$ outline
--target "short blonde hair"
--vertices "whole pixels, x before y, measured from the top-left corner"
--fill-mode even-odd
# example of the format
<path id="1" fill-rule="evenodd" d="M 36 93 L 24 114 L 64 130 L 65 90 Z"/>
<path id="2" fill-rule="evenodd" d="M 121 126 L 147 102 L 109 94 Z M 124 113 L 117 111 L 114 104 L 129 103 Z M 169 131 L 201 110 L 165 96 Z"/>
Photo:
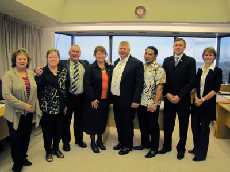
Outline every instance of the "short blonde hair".
<path id="1" fill-rule="evenodd" d="M 202 55 L 203 58 L 204 56 L 204 55 L 206 52 L 209 53 L 213 54 L 215 57 L 216 60 L 216 54 L 217 54 L 215 49 L 212 47 L 208 47 L 204 49 Z"/>
<path id="2" fill-rule="evenodd" d="M 119 47 L 122 46 L 127 46 L 130 50 L 130 45 L 128 41 L 121 41 Z"/>

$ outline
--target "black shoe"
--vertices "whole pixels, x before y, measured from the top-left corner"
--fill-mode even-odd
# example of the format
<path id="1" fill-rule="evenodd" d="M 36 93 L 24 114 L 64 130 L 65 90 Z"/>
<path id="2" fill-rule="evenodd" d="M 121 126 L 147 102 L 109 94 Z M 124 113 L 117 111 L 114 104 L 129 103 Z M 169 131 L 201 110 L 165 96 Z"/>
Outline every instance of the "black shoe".
<path id="1" fill-rule="evenodd" d="M 32 162 L 27 159 L 26 158 L 23 164 L 25 166 L 31 166 L 32 164 Z"/>
<path id="2" fill-rule="evenodd" d="M 55 151 L 54 153 L 57 157 L 58 158 L 64 158 L 64 154 L 59 150 Z"/>
<path id="3" fill-rule="evenodd" d="M 155 151 L 150 149 L 150 150 L 145 156 L 145 158 L 149 158 L 156 157 L 154 156 L 158 153 Z"/>
<path id="4" fill-rule="evenodd" d="M 188 153 L 193 154 L 195 154 L 195 150 L 193 149 L 189 150 L 188 149 Z"/>
<path id="5" fill-rule="evenodd" d="M 106 150 L 106 149 L 105 145 L 101 142 L 97 142 L 98 149 L 99 148 L 102 150 Z"/>
<path id="6" fill-rule="evenodd" d="M 171 151 L 171 148 L 164 148 L 164 147 L 157 153 L 160 154 L 164 154 Z"/>
<path id="7" fill-rule="evenodd" d="M 178 152 L 177 154 L 177 158 L 178 160 L 182 160 L 184 157 L 184 152 Z"/>
<path id="8" fill-rule="evenodd" d="M 48 162 L 52 162 L 53 160 L 52 154 L 51 153 L 47 153 L 46 156 L 46 161 Z"/>
<path id="9" fill-rule="evenodd" d="M 199 158 L 195 157 L 194 156 L 193 161 L 203 161 L 207 159 L 205 158 Z"/>
<path id="10" fill-rule="evenodd" d="M 22 165 L 16 165 L 14 164 L 12 168 L 12 171 L 15 172 L 21 172 L 23 167 Z"/>
<path id="11" fill-rule="evenodd" d="M 145 149 L 145 147 L 141 145 L 137 145 L 139 146 L 135 146 L 134 145 L 133 150 L 141 150 Z"/>
<path id="12" fill-rule="evenodd" d="M 119 155 L 123 155 L 127 154 L 132 150 L 129 148 L 124 147 L 123 149 L 122 147 L 118 153 Z"/>
<path id="13" fill-rule="evenodd" d="M 119 143 L 113 147 L 113 150 L 120 150 L 122 147 L 123 146 Z"/>
<path id="14" fill-rule="evenodd" d="M 84 142 L 83 141 L 79 142 L 76 142 L 74 143 L 79 145 L 79 147 L 84 148 L 88 147 L 86 146 L 88 145 Z"/>
<path id="15" fill-rule="evenodd" d="M 68 144 L 64 144 L 63 146 L 63 150 L 67 152 L 71 150 L 70 145 Z"/>
<path id="16" fill-rule="evenodd" d="M 91 148 L 94 153 L 100 153 L 100 151 L 96 144 L 95 145 L 95 141 L 94 143 L 91 143 Z"/>

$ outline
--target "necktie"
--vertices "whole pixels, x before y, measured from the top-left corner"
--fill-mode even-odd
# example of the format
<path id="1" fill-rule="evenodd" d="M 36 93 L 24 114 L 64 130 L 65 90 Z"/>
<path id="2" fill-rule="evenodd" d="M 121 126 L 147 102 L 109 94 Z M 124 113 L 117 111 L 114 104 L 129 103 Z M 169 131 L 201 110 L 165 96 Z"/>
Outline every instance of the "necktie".
<path id="1" fill-rule="evenodd" d="M 177 66 L 179 62 L 179 57 L 175 57 L 175 66 Z"/>
<path id="2" fill-rule="evenodd" d="M 76 93 L 77 89 L 78 89 L 77 84 L 77 83 L 79 79 L 79 65 L 80 64 L 76 63 L 74 65 L 74 69 L 73 67 L 74 70 L 72 84 L 71 89 L 72 93 Z"/>

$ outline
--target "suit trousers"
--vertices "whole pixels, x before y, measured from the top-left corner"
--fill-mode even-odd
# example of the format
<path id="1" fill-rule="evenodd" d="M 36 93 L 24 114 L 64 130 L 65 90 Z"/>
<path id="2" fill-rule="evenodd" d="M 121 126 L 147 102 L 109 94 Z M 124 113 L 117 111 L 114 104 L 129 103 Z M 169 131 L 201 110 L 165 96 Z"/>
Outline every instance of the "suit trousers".
<path id="1" fill-rule="evenodd" d="M 177 114 L 178 115 L 179 123 L 179 141 L 177 145 L 177 151 L 180 152 L 184 152 L 186 151 L 185 147 L 187 139 L 187 134 L 189 121 L 190 111 L 190 103 L 189 99 L 185 101 L 181 100 L 178 104 L 173 104 L 166 99 L 165 98 L 164 105 L 164 118 L 163 122 L 164 126 L 164 142 L 163 147 L 167 149 L 171 149 L 172 145 L 172 134 L 174 130 L 176 115 Z"/>
<path id="2" fill-rule="evenodd" d="M 135 109 L 134 109 L 130 107 L 123 107 L 120 102 L 120 97 L 118 96 L 114 96 L 114 106 L 113 104 L 114 116 L 116 125 L 118 136 L 118 140 L 122 147 L 128 148 L 132 148 L 133 146 L 133 137 L 134 133 L 133 129 L 133 122 L 135 115 Z"/>
<path id="3" fill-rule="evenodd" d="M 62 138 L 63 144 L 69 144 L 71 140 L 71 135 L 70 128 L 73 112 L 74 114 L 74 126 L 73 124 L 74 129 L 75 143 L 79 143 L 83 142 L 83 94 L 76 95 L 69 93 L 68 97 L 67 110 L 66 114 L 64 116 L 64 122 Z"/>

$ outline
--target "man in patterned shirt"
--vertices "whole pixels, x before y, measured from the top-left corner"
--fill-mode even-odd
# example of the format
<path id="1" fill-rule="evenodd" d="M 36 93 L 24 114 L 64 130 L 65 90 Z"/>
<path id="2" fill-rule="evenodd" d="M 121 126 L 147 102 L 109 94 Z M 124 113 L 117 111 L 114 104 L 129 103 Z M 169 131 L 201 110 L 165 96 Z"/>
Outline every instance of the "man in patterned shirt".
<path id="1" fill-rule="evenodd" d="M 159 111 L 162 94 L 163 88 L 164 82 L 165 84 L 166 76 L 164 70 L 156 61 L 156 58 L 158 54 L 158 50 L 154 47 L 150 46 L 145 49 L 144 60 L 145 58 L 144 73 L 144 88 L 141 97 L 141 104 L 139 108 L 138 109 L 138 117 L 141 135 L 141 145 L 133 147 L 137 150 L 142 150 L 145 148 L 150 148 L 149 152 L 145 155 L 146 158 L 150 158 L 154 157 L 157 153 L 158 152 L 160 132 L 158 121 Z"/>

